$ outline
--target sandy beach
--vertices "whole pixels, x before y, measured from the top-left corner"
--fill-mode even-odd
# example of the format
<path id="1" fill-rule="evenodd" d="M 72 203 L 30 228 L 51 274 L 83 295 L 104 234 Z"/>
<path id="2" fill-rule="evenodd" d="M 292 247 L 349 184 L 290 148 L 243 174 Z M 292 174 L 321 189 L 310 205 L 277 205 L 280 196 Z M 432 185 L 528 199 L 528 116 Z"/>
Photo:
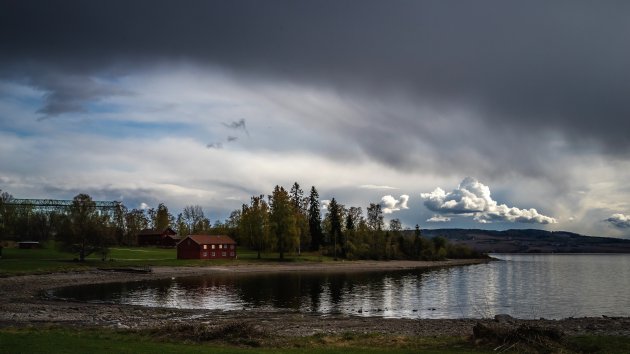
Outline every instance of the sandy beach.
<path id="1" fill-rule="evenodd" d="M 387 319 L 379 317 L 367 317 L 344 315 L 323 315 L 295 312 L 262 312 L 254 310 L 227 311 L 205 310 L 190 310 L 110 304 L 96 304 L 55 300 L 46 298 L 43 292 L 54 288 L 73 285 L 134 281 L 187 276 L 232 273 L 283 272 L 350 272 L 413 269 L 424 269 L 475 264 L 486 260 L 451 260 L 440 262 L 396 261 L 381 262 L 373 261 L 361 261 L 330 263 L 277 263 L 267 264 L 237 263 L 225 266 L 191 267 L 154 267 L 151 273 L 145 274 L 114 272 L 95 270 L 80 272 L 57 273 L 0 278 L 0 327 L 50 325 L 77 326 L 91 326 L 126 329 L 135 329 L 155 327 L 171 322 L 197 321 L 215 325 L 237 321 L 252 322 L 264 327 L 268 332 L 286 336 L 301 336 L 322 333 L 330 334 L 350 332 L 363 333 L 385 333 L 403 335 L 434 336 L 438 335 L 459 336 L 471 334 L 473 326 L 479 322 L 493 322 L 495 319 Z M 630 318 L 620 317 L 599 317 L 595 318 L 571 318 L 560 320 L 529 320 L 509 319 L 516 325 L 523 323 L 532 323 L 560 329 L 569 335 L 590 334 L 630 335 Z"/>

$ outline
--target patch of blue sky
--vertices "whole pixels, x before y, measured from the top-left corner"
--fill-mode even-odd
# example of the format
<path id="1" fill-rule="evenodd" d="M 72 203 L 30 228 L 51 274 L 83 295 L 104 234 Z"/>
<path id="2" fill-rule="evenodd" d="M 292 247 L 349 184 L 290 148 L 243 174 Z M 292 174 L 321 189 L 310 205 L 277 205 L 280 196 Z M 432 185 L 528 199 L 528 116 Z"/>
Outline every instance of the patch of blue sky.
<path id="1" fill-rule="evenodd" d="M 16 126 L 6 126 L 0 125 L 0 131 L 6 133 L 13 135 L 20 138 L 26 138 L 35 136 L 40 134 L 29 129 Z M 2 120 L 1 118 L 0 121 Z"/>
<path id="2" fill-rule="evenodd" d="M 85 110 L 91 113 L 101 114 L 112 113 L 119 113 L 123 112 L 125 108 L 121 106 L 109 103 L 101 102 L 95 101 L 97 102 L 92 102 L 84 104 Z"/>
<path id="3" fill-rule="evenodd" d="M 33 108 L 33 110 L 39 109 L 43 104 L 45 96 L 45 92 L 33 88 L 29 86 L 13 82 L 5 81 L 0 81 L 0 96 L 2 101 L 11 102 L 19 105 Z"/>
<path id="4" fill-rule="evenodd" d="M 44 104 L 44 95 L 39 96 L 33 95 L 23 95 L 19 96 L 13 96 L 13 99 L 20 105 L 26 107 L 32 108 L 34 112 L 40 109 Z"/>
<path id="5" fill-rule="evenodd" d="M 147 138 L 145 137 L 157 138 L 169 136 L 196 136 L 198 133 L 195 127 L 185 123 L 171 122 L 144 122 L 121 120 L 113 120 L 87 119 L 72 125 L 72 129 L 78 132 L 100 135 L 117 139 L 122 139 L 130 137 Z"/>

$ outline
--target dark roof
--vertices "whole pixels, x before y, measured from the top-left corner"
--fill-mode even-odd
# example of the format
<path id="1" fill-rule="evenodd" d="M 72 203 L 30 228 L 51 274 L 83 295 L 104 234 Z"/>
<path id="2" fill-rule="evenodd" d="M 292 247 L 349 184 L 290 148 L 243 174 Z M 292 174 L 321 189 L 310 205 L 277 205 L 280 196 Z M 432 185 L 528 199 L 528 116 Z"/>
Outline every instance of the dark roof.
<path id="1" fill-rule="evenodd" d="M 200 245 L 205 244 L 232 244 L 236 245 L 236 243 L 233 239 L 228 236 L 224 235 L 189 235 L 188 237 L 196 243 Z"/>
<path id="2" fill-rule="evenodd" d="M 168 233 L 176 235 L 176 232 L 169 227 L 167 227 L 161 231 L 153 229 L 144 229 L 139 232 L 138 235 L 163 235 L 168 232 Z"/>
<path id="3" fill-rule="evenodd" d="M 180 240 L 184 237 L 182 237 L 176 234 L 174 235 L 164 235 L 164 239 L 165 238 L 167 237 L 172 239 L 175 240 Z"/>

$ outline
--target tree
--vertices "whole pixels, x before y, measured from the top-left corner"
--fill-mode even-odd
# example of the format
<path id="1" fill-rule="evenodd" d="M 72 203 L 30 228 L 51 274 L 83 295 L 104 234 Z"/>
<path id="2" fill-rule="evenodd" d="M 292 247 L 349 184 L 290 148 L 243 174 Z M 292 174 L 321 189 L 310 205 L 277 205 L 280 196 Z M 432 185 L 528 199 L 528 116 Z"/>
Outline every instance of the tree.
<path id="1" fill-rule="evenodd" d="M 10 227 L 10 223 L 12 220 L 13 209 L 10 205 L 6 205 L 13 199 L 12 195 L 7 192 L 3 192 L 0 189 L 0 238 L 5 238 L 9 233 Z"/>
<path id="2" fill-rule="evenodd" d="M 290 201 L 289 195 L 283 187 L 276 186 L 270 198 L 270 220 L 272 229 L 277 241 L 277 249 L 279 253 L 279 258 L 284 260 L 284 253 L 290 249 L 296 244 L 297 232 L 295 225 L 295 220 L 292 207 Z"/>
<path id="3" fill-rule="evenodd" d="M 239 234 L 243 236 L 243 240 L 253 249 L 257 251 L 257 258 L 261 259 L 261 252 L 267 249 L 271 242 L 270 237 L 269 214 L 269 206 L 265 200 L 264 195 L 252 196 L 250 206 L 243 204 L 239 222 Z"/>
<path id="4" fill-rule="evenodd" d="M 301 253 L 302 244 L 308 244 L 309 232 L 309 226 L 307 210 L 308 200 L 304 198 L 304 194 L 299 184 L 295 181 L 290 191 L 290 199 L 292 206 L 297 230 L 299 238 L 298 247 L 298 255 L 302 254 Z"/>
<path id="5" fill-rule="evenodd" d="M 131 244 L 127 238 L 126 226 L 126 222 L 125 217 L 128 211 L 128 209 L 122 204 L 118 204 L 115 208 L 113 214 L 113 222 L 115 229 L 115 239 L 118 244 Z"/>
<path id="6" fill-rule="evenodd" d="M 341 228 L 342 223 L 341 208 L 340 206 L 333 197 L 328 207 L 328 214 L 330 223 L 329 225 L 330 229 L 328 230 L 330 235 L 333 240 L 333 249 L 334 259 L 337 260 L 337 242 L 341 237 L 342 233 Z"/>
<path id="7" fill-rule="evenodd" d="M 154 226 L 156 230 L 162 231 L 170 226 L 173 220 L 173 216 L 169 213 L 168 209 L 164 203 L 160 203 L 155 214 Z"/>
<path id="8" fill-rule="evenodd" d="M 294 183 L 290 191 L 290 198 L 291 204 L 292 204 L 295 211 L 300 213 L 303 212 L 303 192 L 298 183 L 299 182 L 294 182 Z"/>
<path id="9" fill-rule="evenodd" d="M 86 194 L 80 194 L 74 197 L 68 213 L 68 227 L 61 236 L 62 246 L 65 249 L 79 254 L 79 260 L 83 262 L 87 256 L 95 252 L 106 254 L 108 245 L 111 241 L 106 215 L 100 215 L 96 209 L 95 204 L 90 196 Z"/>
<path id="10" fill-rule="evenodd" d="M 343 231 L 345 240 L 344 255 L 347 258 L 352 259 L 357 258 L 362 256 L 363 244 L 362 238 L 363 234 L 360 230 L 362 226 L 365 222 L 362 213 L 362 209 L 359 207 L 350 207 L 345 214 L 345 230 Z"/>
<path id="11" fill-rule="evenodd" d="M 309 205 L 308 212 L 308 217 L 309 231 L 311 238 L 311 246 L 312 250 L 319 250 L 319 248 L 322 243 L 322 236 L 321 219 L 319 195 L 315 187 L 316 186 L 312 186 L 308 200 Z"/>
<path id="12" fill-rule="evenodd" d="M 345 220 L 345 226 L 346 230 L 355 230 L 363 218 L 362 209 L 361 207 L 350 207 L 347 212 Z"/>
<path id="13" fill-rule="evenodd" d="M 448 241 L 445 237 L 441 236 L 437 236 L 432 239 L 435 251 L 435 257 L 439 260 L 445 259 L 446 258 Z"/>
<path id="14" fill-rule="evenodd" d="M 414 252 L 413 255 L 415 259 L 420 259 L 422 248 L 421 232 L 420 228 L 418 224 L 415 225 L 414 235 L 413 248 Z"/>
<path id="15" fill-rule="evenodd" d="M 230 216 L 226 219 L 224 224 L 226 228 L 227 232 L 226 233 L 239 244 L 241 240 L 239 232 L 239 226 L 241 215 L 241 210 L 235 210 L 231 212 Z"/>
<path id="16" fill-rule="evenodd" d="M 126 212 L 125 216 L 126 234 L 124 243 L 128 245 L 137 245 L 137 235 L 143 230 L 149 227 L 149 221 L 146 215 L 143 210 L 139 209 L 133 209 Z"/>
<path id="17" fill-rule="evenodd" d="M 400 257 L 400 250 L 404 243 L 405 240 L 402 234 L 402 224 L 399 219 L 395 218 L 395 219 L 390 220 L 389 229 L 390 238 L 388 238 L 386 242 L 387 252 L 387 257 L 390 259 L 396 259 Z"/>
<path id="18" fill-rule="evenodd" d="M 210 228 L 210 222 L 204 215 L 202 207 L 198 205 L 189 205 L 184 208 L 183 213 L 183 218 L 184 222 L 188 225 L 188 229 L 191 234 L 195 234 L 205 232 Z"/>
<path id="19" fill-rule="evenodd" d="M 157 225 L 156 223 L 157 217 L 157 213 L 155 208 L 150 208 L 145 210 L 147 217 L 147 218 L 149 221 L 149 228 L 154 229 L 154 230 L 157 229 Z"/>
<path id="20" fill-rule="evenodd" d="M 397 235 L 402 231 L 402 224 L 400 220 L 401 219 L 396 218 L 391 220 L 390 219 L 390 223 L 389 227 L 390 231 L 391 231 Z"/>
<path id="21" fill-rule="evenodd" d="M 367 210 L 367 223 L 370 228 L 374 231 L 381 231 L 384 226 L 383 215 L 382 210 L 380 204 L 371 203 Z"/>
<path id="22" fill-rule="evenodd" d="M 185 220 L 183 216 L 183 213 L 179 213 L 177 217 L 175 225 L 177 230 L 177 233 L 181 236 L 186 235 L 190 235 L 191 233 L 188 225 Z"/>

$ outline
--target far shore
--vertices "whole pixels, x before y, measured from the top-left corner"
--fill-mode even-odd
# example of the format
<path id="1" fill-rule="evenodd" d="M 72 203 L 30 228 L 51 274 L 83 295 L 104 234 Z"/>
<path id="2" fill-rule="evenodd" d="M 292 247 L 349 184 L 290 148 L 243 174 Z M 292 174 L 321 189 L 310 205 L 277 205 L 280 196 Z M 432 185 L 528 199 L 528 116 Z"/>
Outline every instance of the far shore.
<path id="1" fill-rule="evenodd" d="M 219 274 L 240 274 L 270 272 L 342 272 L 387 271 L 411 269 L 426 269 L 479 264 L 490 261 L 488 259 L 429 261 L 354 261 L 282 263 L 239 263 L 215 265 L 200 267 L 153 267 L 152 272 L 145 274 L 91 270 L 87 271 L 16 276 L 0 279 L 0 327 L 14 327 L 47 325 L 102 327 L 124 329 L 136 329 L 149 328 L 175 322 L 197 321 L 214 325 L 239 321 L 263 325 L 278 335 L 293 336 L 302 336 L 320 333 L 330 334 L 351 332 L 362 333 L 379 333 L 415 336 L 464 336 L 472 333 L 472 327 L 479 322 L 490 322 L 494 319 L 393 319 L 335 314 L 323 316 L 318 314 L 295 312 L 265 312 L 257 310 L 222 311 L 212 310 L 190 310 L 170 308 L 154 308 L 127 305 L 83 303 L 48 299 L 41 294 L 47 290 L 64 286 L 159 279 L 188 276 Z M 534 322 L 548 326 L 558 327 L 568 334 L 605 334 L 630 336 L 630 318 L 603 318 L 582 318 L 558 320 L 513 320 L 519 323 Z"/>

